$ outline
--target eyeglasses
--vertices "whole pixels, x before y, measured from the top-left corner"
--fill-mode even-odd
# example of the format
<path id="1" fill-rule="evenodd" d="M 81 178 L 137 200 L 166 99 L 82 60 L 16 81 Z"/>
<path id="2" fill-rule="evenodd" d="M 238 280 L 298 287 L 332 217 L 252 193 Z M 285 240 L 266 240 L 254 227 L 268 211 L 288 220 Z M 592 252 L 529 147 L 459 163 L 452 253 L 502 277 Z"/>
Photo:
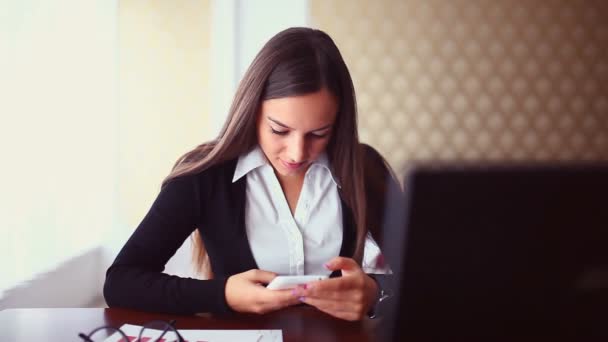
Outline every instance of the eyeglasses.
<path id="1" fill-rule="evenodd" d="M 121 329 L 109 326 L 103 326 L 93 329 L 89 334 L 79 333 L 78 335 L 83 341 L 90 342 L 99 342 L 103 341 L 114 342 L 185 342 L 184 338 L 182 337 L 174 326 L 176 321 L 174 320 L 169 322 L 161 320 L 156 320 L 145 323 L 137 336 L 130 336 L 121 330 Z"/>

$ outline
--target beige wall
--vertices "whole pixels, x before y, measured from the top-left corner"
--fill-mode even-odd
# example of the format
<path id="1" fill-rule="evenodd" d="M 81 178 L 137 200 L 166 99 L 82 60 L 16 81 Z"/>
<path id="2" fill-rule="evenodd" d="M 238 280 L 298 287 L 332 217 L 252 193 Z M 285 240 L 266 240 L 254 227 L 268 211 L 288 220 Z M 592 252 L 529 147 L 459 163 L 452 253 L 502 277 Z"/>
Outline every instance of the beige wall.
<path id="1" fill-rule="evenodd" d="M 120 216 L 130 228 L 134 229 L 144 216 L 159 191 L 161 181 L 170 171 L 173 164 L 181 154 L 212 137 L 215 132 L 209 132 L 209 88 L 210 0 L 119 0 L 119 54 L 120 172 L 119 186 Z"/>
<path id="2" fill-rule="evenodd" d="M 441 159 L 446 160 L 488 160 L 608 159 L 608 19 L 608 1 L 567 0 L 552 1 L 504 0 L 397 0 L 393 1 L 311 0 L 311 18 L 313 26 L 324 30 L 332 36 L 343 54 L 353 76 L 359 103 L 360 133 L 363 140 L 378 148 L 397 170 L 402 170 L 413 160 Z"/>

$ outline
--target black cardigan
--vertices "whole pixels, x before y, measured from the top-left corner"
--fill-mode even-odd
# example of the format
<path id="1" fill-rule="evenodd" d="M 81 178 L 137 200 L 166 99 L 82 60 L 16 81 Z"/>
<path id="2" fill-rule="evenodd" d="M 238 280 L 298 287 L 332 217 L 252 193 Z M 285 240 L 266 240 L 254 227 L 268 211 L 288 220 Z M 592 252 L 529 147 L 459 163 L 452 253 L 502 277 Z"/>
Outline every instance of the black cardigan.
<path id="1" fill-rule="evenodd" d="M 225 283 L 229 276 L 249 270 L 258 268 L 251 252 L 245 229 L 244 214 L 246 195 L 246 176 L 232 183 L 237 160 L 232 160 L 212 167 L 195 175 L 178 177 L 164 186 L 146 216 L 129 239 L 107 271 L 104 289 L 104 296 L 108 305 L 148 311 L 178 314 L 190 314 L 203 312 L 222 313 L 231 311 L 225 300 Z M 195 228 L 199 230 L 211 262 L 214 278 L 210 280 L 183 278 L 162 273 L 166 264 Z M 350 257 L 354 254 L 356 234 L 352 213 L 342 199 L 343 219 L 343 239 L 340 255 Z"/>

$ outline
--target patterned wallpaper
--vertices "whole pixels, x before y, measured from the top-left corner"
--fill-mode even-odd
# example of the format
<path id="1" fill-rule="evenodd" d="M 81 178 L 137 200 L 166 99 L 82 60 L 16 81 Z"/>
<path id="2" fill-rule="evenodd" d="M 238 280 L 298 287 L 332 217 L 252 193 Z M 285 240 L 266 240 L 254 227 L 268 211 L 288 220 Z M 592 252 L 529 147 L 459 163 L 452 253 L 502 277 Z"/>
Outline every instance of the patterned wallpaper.
<path id="1" fill-rule="evenodd" d="M 608 1 L 574 0 L 386 0 L 379 1 L 324 0 L 311 0 L 311 23 L 330 34 L 342 52 L 353 77 L 358 98 L 361 139 L 376 147 L 399 173 L 415 160 L 608 160 Z"/>

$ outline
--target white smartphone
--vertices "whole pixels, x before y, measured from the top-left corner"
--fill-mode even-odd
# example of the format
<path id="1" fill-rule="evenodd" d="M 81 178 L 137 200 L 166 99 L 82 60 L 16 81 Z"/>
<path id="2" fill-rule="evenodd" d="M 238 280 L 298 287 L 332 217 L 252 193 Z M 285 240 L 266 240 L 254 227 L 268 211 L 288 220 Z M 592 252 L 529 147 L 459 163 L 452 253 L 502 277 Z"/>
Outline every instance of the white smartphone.
<path id="1" fill-rule="evenodd" d="M 274 290 L 289 289 L 294 288 L 299 285 L 305 284 L 310 282 L 329 278 L 327 275 L 305 275 L 301 276 L 297 275 L 298 276 L 278 276 L 273 279 L 266 287 L 268 289 Z"/>

